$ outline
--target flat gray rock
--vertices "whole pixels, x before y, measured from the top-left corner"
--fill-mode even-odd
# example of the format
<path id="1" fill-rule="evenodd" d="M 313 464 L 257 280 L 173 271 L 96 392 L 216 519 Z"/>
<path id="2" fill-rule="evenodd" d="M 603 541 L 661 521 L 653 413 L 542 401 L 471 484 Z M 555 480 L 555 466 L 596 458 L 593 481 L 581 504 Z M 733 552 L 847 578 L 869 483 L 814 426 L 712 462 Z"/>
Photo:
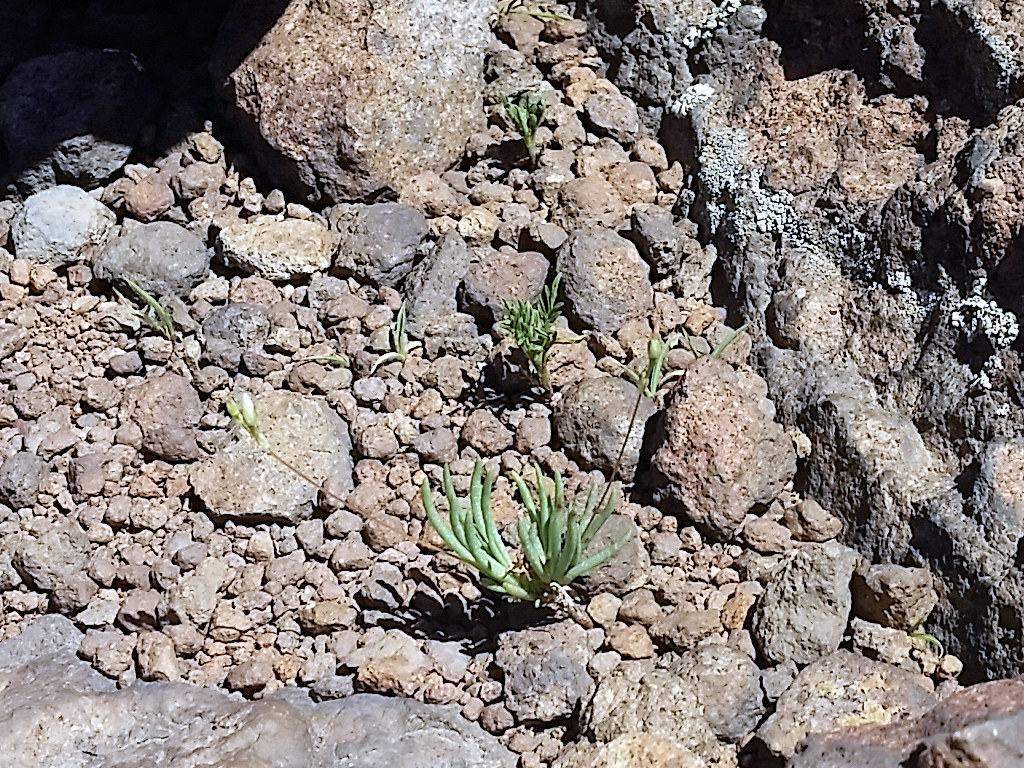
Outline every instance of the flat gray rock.
<path id="1" fill-rule="evenodd" d="M 272 520 L 295 523 L 311 516 L 319 490 L 263 451 L 245 434 L 238 439 L 223 448 L 214 456 L 193 467 L 189 478 L 198 496 L 215 516 L 238 520 Z M 275 451 L 288 462 L 301 469 L 319 484 L 329 480 L 338 489 L 352 489 L 352 446 L 347 423 L 324 401 L 285 391 L 272 391 L 255 398 L 262 431 Z"/>
<path id="2" fill-rule="evenodd" d="M 497 739 L 463 718 L 455 706 L 430 705 L 411 700 L 364 694 L 316 705 L 295 688 L 257 702 L 213 690 L 176 683 L 139 683 L 121 690 L 75 655 L 82 636 L 67 618 L 50 616 L 35 620 L 19 637 L 0 644 L 0 752 L 3 765 L 43 768 L 123 768 L 127 766 L 157 765 L 190 768 L 213 765 L 258 768 L 395 768 L 437 768 L 513 768 L 517 759 Z"/>

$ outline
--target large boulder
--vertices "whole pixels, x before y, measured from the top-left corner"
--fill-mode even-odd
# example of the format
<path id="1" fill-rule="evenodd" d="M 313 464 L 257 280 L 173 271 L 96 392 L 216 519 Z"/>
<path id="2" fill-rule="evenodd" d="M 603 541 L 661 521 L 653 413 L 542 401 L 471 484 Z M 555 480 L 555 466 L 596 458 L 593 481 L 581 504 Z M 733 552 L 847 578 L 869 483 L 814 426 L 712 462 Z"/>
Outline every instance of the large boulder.
<path id="1" fill-rule="evenodd" d="M 456 5 L 437 0 L 409 3 L 392 0 L 371 4 L 355 4 L 338 0 L 314 3 L 297 0 L 287 4 L 240 0 L 225 19 L 216 48 L 220 51 L 212 65 L 215 79 L 222 82 L 234 122 L 273 183 L 308 202 L 328 202 L 368 196 L 387 186 L 399 188 L 411 177 L 426 170 L 441 171 L 462 156 L 466 138 L 483 127 L 483 55 L 490 38 L 487 20 L 494 7 L 488 0 L 474 0 Z"/>
<path id="2" fill-rule="evenodd" d="M 703 358 L 687 369 L 680 391 L 668 408 L 665 440 L 654 456 L 653 466 L 666 478 L 665 496 L 683 506 L 690 518 L 720 535 L 728 536 L 736 531 L 752 507 L 770 503 L 796 472 L 796 457 L 791 439 L 773 418 L 774 408 L 766 398 L 767 390 L 764 382 L 754 374 L 735 370 L 725 362 L 708 356 Z"/>
<path id="3" fill-rule="evenodd" d="M 846 542 L 873 560 L 930 568 L 940 599 L 928 628 L 964 660 L 969 678 L 1019 674 L 1024 668 L 1024 646 L 1004 641 L 1024 620 L 1024 580 L 1016 564 L 1020 496 L 1014 487 L 1012 446 L 1024 436 L 1019 320 L 1024 312 L 1024 163 L 1023 59 L 1018 33 L 1023 12 L 1015 5 L 952 0 L 910 5 L 851 0 L 848 25 L 834 25 L 835 7 L 812 0 L 793 0 L 767 12 L 750 4 L 630 0 L 609 11 L 606 3 L 588 0 L 582 10 L 595 21 L 592 40 L 620 64 L 611 75 L 618 87 L 640 104 L 642 120 L 680 154 L 693 158 L 692 183 L 683 191 L 684 207 L 717 252 L 715 290 L 754 339 L 752 362 L 767 381 L 782 424 L 804 432 L 812 448 L 801 468 L 801 492 L 844 520 Z"/>
<path id="4" fill-rule="evenodd" d="M 0 88 L 0 139 L 7 150 L 10 178 L 25 195 L 62 183 L 69 183 L 88 188 L 96 187 L 124 166 L 155 103 L 157 92 L 133 56 L 125 51 L 76 49 L 30 59 L 16 66 Z"/>
<path id="5" fill-rule="evenodd" d="M 928 711 L 937 701 L 931 681 L 923 676 L 846 651 L 840 650 L 805 668 L 778 700 L 775 711 L 758 730 L 757 737 L 774 754 L 787 757 L 792 756 L 807 736 L 828 734 L 848 728 L 861 728 L 890 723 L 900 719 L 917 717 Z"/>
<path id="6" fill-rule="evenodd" d="M 829 734 L 813 735 L 807 739 L 805 748 L 789 762 L 790 768 L 839 768 L 852 765 L 886 768 L 970 765 L 974 768 L 995 768 L 1019 764 L 1024 753 L 1024 681 L 1018 679 L 994 681 L 965 688 L 951 694 L 925 715 L 870 727 L 869 723 L 851 725 Z"/>

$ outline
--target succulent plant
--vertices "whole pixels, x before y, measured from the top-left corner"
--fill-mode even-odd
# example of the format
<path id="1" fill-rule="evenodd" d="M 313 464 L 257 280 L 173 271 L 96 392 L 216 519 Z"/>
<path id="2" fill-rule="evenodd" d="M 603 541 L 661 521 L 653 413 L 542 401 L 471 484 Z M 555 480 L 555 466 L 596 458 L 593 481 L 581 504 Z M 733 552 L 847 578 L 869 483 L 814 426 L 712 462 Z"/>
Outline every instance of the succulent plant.
<path id="1" fill-rule="evenodd" d="M 589 546 L 613 513 L 618 501 L 617 493 L 610 493 L 603 502 L 600 486 L 593 484 L 582 507 L 566 500 L 561 475 L 555 471 L 553 479 L 554 493 L 548 490 L 545 474 L 535 465 L 537 492 L 536 499 L 523 478 L 517 474 L 512 474 L 527 513 L 519 518 L 517 528 L 522 555 L 512 556 L 501 537 L 493 518 L 490 499 L 495 476 L 484 471 L 482 462 L 477 461 L 472 474 L 468 500 L 461 500 L 456 496 L 448 466 L 444 466 L 442 486 L 448 502 L 449 512 L 447 522 L 438 512 L 429 483 L 425 478 L 421 488 L 423 504 L 429 521 L 455 556 L 480 572 L 485 586 L 512 599 L 540 602 L 557 599 L 559 593 L 577 579 L 601 565 L 623 548 L 631 536 L 630 530 L 596 553 L 588 553 Z"/>

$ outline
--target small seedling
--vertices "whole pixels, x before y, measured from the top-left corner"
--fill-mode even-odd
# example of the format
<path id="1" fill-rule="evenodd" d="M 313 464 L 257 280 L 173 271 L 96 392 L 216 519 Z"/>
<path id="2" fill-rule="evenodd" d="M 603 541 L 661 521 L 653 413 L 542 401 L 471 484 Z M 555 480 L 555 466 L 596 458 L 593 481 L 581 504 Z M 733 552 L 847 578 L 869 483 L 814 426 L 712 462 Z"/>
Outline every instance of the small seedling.
<path id="1" fill-rule="evenodd" d="M 323 484 L 318 482 L 307 473 L 279 453 L 269 441 L 261 429 L 255 403 L 249 393 L 243 391 L 236 396 L 227 400 L 225 406 L 233 422 L 253 440 L 262 451 L 307 483 L 338 502 L 344 504 L 345 500 L 326 489 Z"/>
<path id="2" fill-rule="evenodd" d="M 411 351 L 421 346 L 420 342 L 409 340 L 406 328 L 407 322 L 407 310 L 404 301 L 395 318 L 390 332 L 391 346 L 392 351 L 381 356 L 373 365 L 370 372 L 374 372 L 381 366 L 394 362 L 404 362 Z"/>
<path id="3" fill-rule="evenodd" d="M 134 295 L 143 305 L 141 309 L 114 288 L 114 291 L 123 305 L 127 307 L 132 313 L 153 330 L 173 343 L 181 337 L 171 313 L 165 308 L 161 302 L 135 282 L 125 277 L 124 281 Z"/>
<path id="4" fill-rule="evenodd" d="M 745 323 L 743 325 L 729 333 L 716 347 L 711 353 L 711 358 L 719 359 L 726 350 L 747 328 L 749 324 Z"/>
<path id="5" fill-rule="evenodd" d="M 518 532 L 523 555 L 514 561 L 499 534 L 492 515 L 490 498 L 495 477 L 484 473 L 482 462 L 476 461 L 471 479 L 468 508 L 455 494 L 448 465 L 444 467 L 442 486 L 449 505 L 448 522 L 438 513 L 428 480 L 424 479 L 421 489 L 422 500 L 429 521 L 456 557 L 480 572 L 485 586 L 512 599 L 557 603 L 567 599 L 566 588 L 575 580 L 601 565 L 623 548 L 632 535 L 629 530 L 596 554 L 587 556 L 588 547 L 614 511 L 618 499 L 613 495 L 603 506 L 598 504 L 599 486 L 592 486 L 582 509 L 567 502 L 560 473 L 554 473 L 554 494 L 549 493 L 542 470 L 536 465 L 537 496 L 536 500 L 521 476 L 512 474 L 528 514 L 519 517 Z"/>
<path id="6" fill-rule="evenodd" d="M 745 323 L 738 328 L 732 331 L 724 338 L 720 342 L 713 351 L 709 353 L 709 356 L 716 359 L 720 358 L 726 350 L 747 328 L 749 324 Z M 683 326 L 683 336 L 691 353 L 692 353 L 696 359 L 704 355 L 695 348 L 693 336 Z"/>
<path id="7" fill-rule="evenodd" d="M 507 95 L 502 95 L 501 100 L 506 117 L 513 128 L 522 138 L 532 163 L 536 163 L 537 156 L 536 141 L 536 133 L 544 114 L 546 106 L 543 97 L 537 94 L 523 93 L 513 99 Z"/>
<path id="8" fill-rule="evenodd" d="M 935 646 L 939 657 L 945 656 L 945 652 L 944 647 L 941 641 L 933 635 L 919 628 L 909 634 L 911 638 L 923 640 L 925 642 Z"/>
<path id="9" fill-rule="evenodd" d="M 624 458 L 627 445 L 636 423 L 640 405 L 644 397 L 655 400 L 659 390 L 669 379 L 682 375 L 682 371 L 673 371 L 665 375 L 664 364 L 669 351 L 684 337 L 695 358 L 700 356 L 693 342 L 693 338 L 684 327 L 682 334 L 671 333 L 664 342 L 656 335 L 648 341 L 648 360 L 644 371 L 640 373 L 623 365 L 624 372 L 636 384 L 638 391 L 627 427 L 625 436 L 611 473 L 611 480 L 616 479 Z M 745 324 L 729 334 L 710 355 L 717 359 L 727 348 L 746 328 Z"/>
<path id="10" fill-rule="evenodd" d="M 348 357 L 343 354 L 337 353 L 335 354 L 312 355 L 307 357 L 300 358 L 295 362 L 315 362 L 340 368 L 347 368 L 351 365 Z"/>
<path id="11" fill-rule="evenodd" d="M 668 374 L 664 374 L 664 365 L 669 351 L 676 346 L 681 338 L 680 334 L 672 333 L 663 341 L 657 336 L 653 336 L 648 343 L 648 354 L 646 367 L 642 373 L 623 365 L 623 371 L 641 390 L 644 397 L 654 399 L 662 385 L 671 377 L 677 376 L 681 372 L 675 371 Z"/>
<path id="12" fill-rule="evenodd" d="M 226 401 L 226 408 L 232 420 L 258 444 L 260 448 L 266 451 L 270 450 L 269 442 L 260 429 L 254 401 L 249 393 L 241 392 L 237 396 Z"/>
<path id="13" fill-rule="evenodd" d="M 508 299 L 503 302 L 503 316 L 499 323 L 500 327 L 509 333 L 517 347 L 523 352 L 542 385 L 550 390 L 550 378 L 547 366 L 548 354 L 555 343 L 570 343 L 584 338 L 576 336 L 559 339 L 555 324 L 561 314 L 563 304 L 558 298 L 561 276 L 557 273 L 550 286 L 545 287 L 538 298 L 532 301 L 519 299 Z"/>

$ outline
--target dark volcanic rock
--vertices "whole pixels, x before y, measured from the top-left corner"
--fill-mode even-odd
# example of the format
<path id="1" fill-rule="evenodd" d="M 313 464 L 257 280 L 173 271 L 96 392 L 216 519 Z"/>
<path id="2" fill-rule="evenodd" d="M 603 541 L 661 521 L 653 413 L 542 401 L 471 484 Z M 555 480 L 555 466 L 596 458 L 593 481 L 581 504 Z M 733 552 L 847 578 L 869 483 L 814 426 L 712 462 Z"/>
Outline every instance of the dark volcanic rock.
<path id="1" fill-rule="evenodd" d="M 155 103 L 155 89 L 131 54 L 125 51 L 81 49 L 41 56 L 17 65 L 0 88 L 0 134 L 8 154 L 9 173 L 23 193 L 30 194 L 60 182 L 91 188 L 101 183 L 124 165 Z"/>

